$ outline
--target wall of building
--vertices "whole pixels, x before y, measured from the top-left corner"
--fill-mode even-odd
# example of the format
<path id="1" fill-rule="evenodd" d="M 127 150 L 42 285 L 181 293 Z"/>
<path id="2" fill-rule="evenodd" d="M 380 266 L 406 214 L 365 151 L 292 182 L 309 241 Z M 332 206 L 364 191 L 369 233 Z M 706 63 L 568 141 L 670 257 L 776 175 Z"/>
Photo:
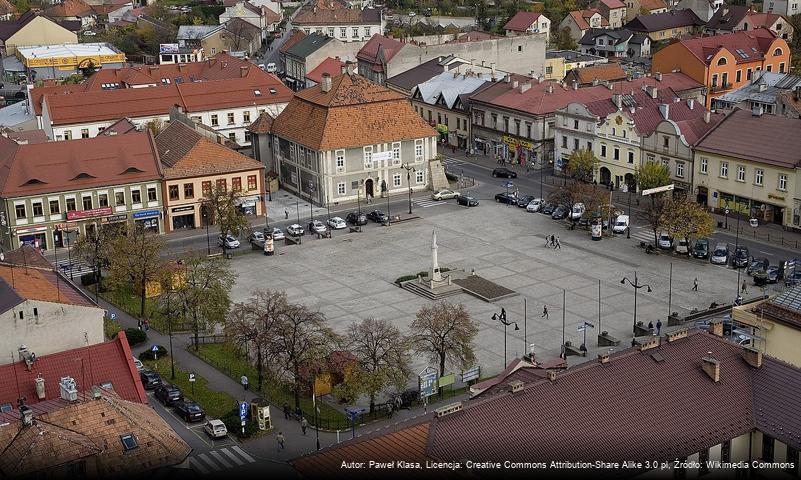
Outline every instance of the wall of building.
<path id="1" fill-rule="evenodd" d="M 7 354 L 0 357 L 0 364 L 7 364 L 11 359 L 9 352 L 15 352 L 14 361 L 20 360 L 16 353 L 21 345 L 26 345 L 30 351 L 40 356 L 104 342 L 103 319 L 105 311 L 100 308 L 33 300 L 25 300 L 23 303 L 0 315 L 0 327 L 4 333 L 0 338 L 0 349 Z M 24 281 L 24 275 L 20 271 L 19 281 Z"/>
<path id="2" fill-rule="evenodd" d="M 72 44 L 78 43 L 77 34 L 68 30 L 41 16 L 38 16 L 13 35 L 7 39 L 5 43 L 6 49 L 6 54 L 9 55 L 16 52 L 16 46 L 35 45 L 49 45 Z"/>
<path id="3" fill-rule="evenodd" d="M 381 24 L 360 24 L 338 25 L 296 25 L 296 28 L 302 29 L 306 34 L 317 33 L 327 35 L 343 42 L 367 42 L 373 34 L 383 34 L 386 24 L 383 18 Z M 341 31 L 344 27 L 345 31 Z"/>
<path id="4" fill-rule="evenodd" d="M 554 146 L 556 163 L 563 165 L 576 148 L 588 149 L 596 154 L 596 132 L 598 117 L 589 112 L 583 104 L 571 103 L 565 108 L 555 112 L 556 120 L 554 130 L 555 145 Z M 596 171 L 596 181 L 598 179 Z"/>
<path id="5" fill-rule="evenodd" d="M 443 106 L 429 104 L 419 100 L 413 99 L 412 104 L 417 113 L 432 126 L 444 125 L 448 128 L 447 139 L 448 145 L 464 148 L 469 144 L 471 119 L 469 113 L 446 108 Z"/>
<path id="6" fill-rule="evenodd" d="M 610 114 L 604 122 L 597 128 L 596 157 L 600 160 L 599 171 L 605 167 L 610 171 L 612 183 L 618 188 L 626 182 L 627 174 L 632 182 L 636 166 L 639 165 L 641 156 L 640 149 L 640 138 L 633 123 L 624 109 L 616 113 Z M 615 151 L 618 151 L 618 159 L 615 158 Z"/>
<path id="7" fill-rule="evenodd" d="M 762 339 L 755 339 L 754 347 L 762 351 L 764 355 L 773 357 L 801 368 L 801 350 L 797 347 L 801 339 L 801 329 L 786 325 L 771 318 L 753 314 L 752 309 L 758 309 L 761 302 L 732 308 L 732 316 L 735 321 L 753 328 L 756 336 Z"/>
<path id="8" fill-rule="evenodd" d="M 685 142 L 676 124 L 671 121 L 662 121 L 650 135 L 642 138 L 642 162 L 651 162 L 658 161 L 667 165 L 670 171 L 672 180 L 677 187 L 681 186 L 686 191 L 692 194 L 693 168 L 693 153 L 691 147 Z M 704 108 L 700 103 L 694 101 L 694 108 Z M 667 140 L 667 146 L 664 145 Z"/>

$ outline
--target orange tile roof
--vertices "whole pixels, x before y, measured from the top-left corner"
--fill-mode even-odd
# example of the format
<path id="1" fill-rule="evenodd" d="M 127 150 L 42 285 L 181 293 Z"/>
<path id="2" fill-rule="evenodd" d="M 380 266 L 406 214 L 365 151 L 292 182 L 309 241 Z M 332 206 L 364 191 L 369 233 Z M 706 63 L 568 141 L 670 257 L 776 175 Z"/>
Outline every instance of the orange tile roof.
<path id="1" fill-rule="evenodd" d="M 702 62 L 708 65 L 714 55 L 721 49 L 726 49 L 735 59 L 736 63 L 748 63 L 764 59 L 765 54 L 777 37 L 768 29 L 761 28 L 750 31 L 741 31 L 711 36 L 702 36 L 679 41 L 686 49 Z M 736 51 L 738 48 L 748 54 L 748 58 L 741 57 Z"/>
<path id="2" fill-rule="evenodd" d="M 62 0 L 62 2 L 54 5 L 44 10 L 45 15 L 56 18 L 78 17 L 90 15 L 94 14 L 93 7 L 82 0 Z"/>
<path id="3" fill-rule="evenodd" d="M 574 71 L 578 79 L 580 84 L 592 83 L 596 79 L 600 81 L 612 81 L 624 79 L 628 76 L 619 64 L 615 63 L 610 63 L 608 64 L 602 64 L 576 69 Z"/>
<path id="4" fill-rule="evenodd" d="M 640 2 L 641 8 L 644 8 L 649 11 L 657 10 L 662 9 L 667 9 L 667 6 L 664 0 L 641 0 Z"/>
<path id="5" fill-rule="evenodd" d="M 341 0 L 313 0 L 312 2 L 301 7 L 300 11 L 296 14 L 292 21 L 293 25 L 335 25 L 368 24 L 380 25 L 380 11 L 369 8 L 362 9 L 356 8 L 352 8 L 345 2 Z"/>
<path id="6" fill-rule="evenodd" d="M 346 64 L 337 58 L 328 57 L 311 71 L 306 74 L 306 78 L 318 83 L 320 83 L 323 74 L 326 73 L 333 77 L 342 73 L 342 69 Z"/>
<path id="7" fill-rule="evenodd" d="M 23 262 L 15 261 L 15 266 L 4 263 L 0 264 L 0 284 L 11 290 L 22 299 L 36 300 L 69 305 L 77 305 L 91 307 L 96 305 L 51 268 L 43 268 L 35 266 L 36 256 L 42 256 L 38 252 L 33 255 L 26 253 L 26 258 Z M 29 262 L 27 267 L 23 266 L 25 261 Z"/>
<path id="8" fill-rule="evenodd" d="M 597 13 L 601 16 L 601 26 L 608 26 L 609 24 L 608 19 L 596 8 L 591 8 L 591 9 L 572 11 L 568 13 L 573 19 L 576 24 L 581 30 L 585 30 L 590 28 L 590 24 L 588 23 L 587 19 Z"/>
<path id="9" fill-rule="evenodd" d="M 272 126 L 274 119 L 267 111 L 262 112 L 256 120 L 248 126 L 247 130 L 254 133 L 260 133 L 262 134 L 271 132 Z"/>
<path id="10" fill-rule="evenodd" d="M 354 74 L 342 74 L 333 78 L 330 92 L 323 92 L 320 85 L 306 89 L 298 93 L 273 123 L 272 132 L 277 135 L 316 150 L 326 150 L 384 143 L 438 135 L 420 116 L 415 113 L 406 97 Z"/>

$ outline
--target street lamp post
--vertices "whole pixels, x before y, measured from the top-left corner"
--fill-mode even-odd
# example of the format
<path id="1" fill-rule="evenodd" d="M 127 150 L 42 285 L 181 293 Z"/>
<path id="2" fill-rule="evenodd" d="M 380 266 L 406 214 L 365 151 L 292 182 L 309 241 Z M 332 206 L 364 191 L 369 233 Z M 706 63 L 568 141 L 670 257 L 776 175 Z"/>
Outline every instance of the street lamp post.
<path id="1" fill-rule="evenodd" d="M 409 193 L 409 199 L 408 203 L 409 207 L 409 212 L 410 216 L 413 213 L 412 208 L 412 189 L 411 185 L 410 176 L 411 172 L 415 172 L 417 170 L 412 166 L 407 163 L 401 165 L 401 167 L 407 171 L 407 182 Z"/>
<path id="2" fill-rule="evenodd" d="M 734 261 L 736 262 L 736 254 L 739 247 L 739 239 L 740 223 L 740 219 L 741 215 L 739 211 L 739 202 L 735 196 L 735 208 L 737 211 L 737 223 L 736 227 L 735 248 L 735 257 Z M 740 278 L 741 272 L 736 263 L 734 265 L 737 271 L 737 281 L 735 290 L 736 292 L 735 299 L 738 299 L 740 294 Z"/>
<path id="3" fill-rule="evenodd" d="M 650 285 L 646 284 L 639 284 L 637 274 L 635 270 L 634 275 L 634 279 L 633 283 L 627 276 L 621 279 L 620 283 L 625 285 L 627 281 L 634 289 L 634 306 L 633 329 L 633 333 L 636 333 L 637 317 L 637 293 L 639 289 L 643 288 L 647 288 L 647 292 L 652 292 Z"/>
<path id="4" fill-rule="evenodd" d="M 70 271 L 70 280 L 74 280 L 73 275 L 73 267 L 71 257 L 71 252 L 70 241 L 69 236 L 66 236 L 68 252 L 68 259 Z M 23 251 L 24 253 L 24 248 Z"/>
<path id="5" fill-rule="evenodd" d="M 205 224 L 207 240 L 207 255 L 210 255 L 210 246 L 209 227 L 208 214 L 204 207 L 202 215 Z"/>
<path id="6" fill-rule="evenodd" d="M 627 235 L 627 239 L 630 239 L 630 230 L 632 221 L 631 216 L 631 190 L 629 186 L 628 188 L 628 217 Z"/>
<path id="7" fill-rule="evenodd" d="M 500 315 L 494 314 L 493 313 L 492 320 L 496 321 L 499 320 L 504 326 L 504 363 L 503 368 L 506 369 L 507 353 L 507 327 L 514 324 L 515 328 L 514 331 L 519 331 L 519 327 L 517 323 L 511 321 L 507 321 L 506 317 L 506 313 L 504 308 L 502 307 Z"/>

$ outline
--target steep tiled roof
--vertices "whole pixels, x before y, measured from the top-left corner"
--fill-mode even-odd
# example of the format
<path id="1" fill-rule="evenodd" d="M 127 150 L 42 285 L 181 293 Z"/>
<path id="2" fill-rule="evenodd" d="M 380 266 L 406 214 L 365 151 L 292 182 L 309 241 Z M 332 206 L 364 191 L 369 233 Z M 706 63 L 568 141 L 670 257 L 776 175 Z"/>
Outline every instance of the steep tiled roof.
<path id="1" fill-rule="evenodd" d="M 254 133 L 258 133 L 263 134 L 271 132 L 272 126 L 274 119 L 269 113 L 265 111 L 260 114 L 258 118 L 247 127 L 247 130 Z"/>
<path id="2" fill-rule="evenodd" d="M 0 136 L 0 149 L 8 152 L 7 158 L 0 160 L 0 193 L 5 198 L 11 197 L 124 184 L 160 179 L 161 173 L 156 149 L 149 131 L 109 136 L 25 145 L 17 145 L 12 141 Z"/>
<path id="3" fill-rule="evenodd" d="M 119 135 L 137 131 L 137 126 L 128 118 L 122 118 L 102 131 L 99 135 L 108 136 Z"/>
<path id="4" fill-rule="evenodd" d="M 302 38 L 286 51 L 286 54 L 303 59 L 335 39 L 316 32 Z"/>
<path id="5" fill-rule="evenodd" d="M 440 56 L 423 63 L 419 65 L 387 79 L 385 84 L 396 86 L 405 90 L 411 90 L 413 87 L 430 79 L 445 71 L 445 67 L 440 63 L 444 57 Z"/>
<path id="6" fill-rule="evenodd" d="M 535 12 L 519 11 L 503 26 L 504 30 L 508 30 L 524 32 L 534 24 L 541 15 L 541 13 Z"/>
<path id="7" fill-rule="evenodd" d="M 608 20 L 597 8 L 591 8 L 593 9 L 579 10 L 569 12 L 569 16 L 571 16 L 579 29 L 584 30 L 591 28 L 589 22 L 588 24 L 588 19 L 596 13 L 601 14 L 601 26 L 609 26 Z"/>
<path id="8" fill-rule="evenodd" d="M 722 30 L 733 31 L 740 21 L 746 17 L 749 11 L 749 7 L 737 5 L 724 5 L 715 12 L 707 23 L 706 28 L 710 30 Z"/>
<path id="9" fill-rule="evenodd" d="M 0 265 L 32 266 L 42 269 L 48 269 L 52 270 L 54 267 L 52 263 L 38 250 L 31 245 L 27 243 L 16 249 L 3 252 L 4 256 L 4 260 L 0 260 Z"/>
<path id="10" fill-rule="evenodd" d="M 624 26 L 631 31 L 651 32 L 693 26 L 701 26 L 705 24 L 691 9 L 685 9 L 683 10 L 672 10 L 667 12 L 645 15 L 638 15 Z"/>
<path id="11" fill-rule="evenodd" d="M 93 7 L 82 0 L 62 0 L 61 3 L 56 4 L 44 10 L 44 13 L 49 16 L 54 18 L 77 17 L 88 16 L 94 14 Z"/>
<path id="12" fill-rule="evenodd" d="M 795 168 L 801 166 L 801 120 L 772 115 L 754 116 L 751 111 L 735 109 L 698 143 L 696 148 L 702 151 L 716 153 L 755 162 L 769 164 L 787 168 Z"/>
<path id="13" fill-rule="evenodd" d="M 0 40 L 6 41 L 33 20 L 38 17 L 42 17 L 66 29 L 74 32 L 81 29 L 80 21 L 57 21 L 40 12 L 32 10 L 28 10 L 15 20 L 9 21 L 0 21 Z"/>
<path id="14" fill-rule="evenodd" d="M 310 3 L 303 6 L 292 21 L 293 25 L 303 26 L 304 25 L 316 26 L 323 25 L 352 25 L 371 24 L 380 25 L 381 21 L 381 14 L 379 10 L 370 8 L 361 9 L 355 8 L 349 8 L 346 2 L 339 0 L 315 0 Z"/>
<path id="15" fill-rule="evenodd" d="M 632 31 L 624 28 L 618 29 L 589 28 L 578 42 L 581 45 L 593 45 L 596 43 L 596 39 L 600 36 L 608 37 L 614 41 L 613 45 L 616 45 L 622 42 L 630 41 L 634 35 Z"/>
<path id="16" fill-rule="evenodd" d="M 770 28 L 777 21 L 783 16 L 778 14 L 772 13 L 764 13 L 750 12 L 747 16 L 752 28 Z"/>
<path id="17" fill-rule="evenodd" d="M 49 139 L 45 131 L 41 129 L 32 130 L 16 131 L 12 129 L 4 129 L 0 128 L 3 131 L 0 134 L 7 136 L 7 137 L 20 143 L 41 143 L 49 141 Z"/>
<path id="18" fill-rule="evenodd" d="M 333 78 L 330 91 L 323 92 L 320 84 L 297 93 L 284 110 L 274 121 L 272 130 L 275 135 L 294 141 L 315 150 L 325 150 L 383 143 L 434 136 L 436 132 L 413 110 L 409 101 L 401 95 L 354 74 L 342 74 Z"/>
<path id="19" fill-rule="evenodd" d="M 7 0 L 0 0 L 0 15 L 6 15 L 14 13 L 16 10 L 14 6 Z"/>
<path id="20" fill-rule="evenodd" d="M 357 54 L 357 59 L 371 64 L 374 71 L 383 72 L 383 64 L 388 62 L 403 48 L 404 44 L 392 38 L 378 34 L 374 34 L 366 44 L 361 48 Z"/>
<path id="21" fill-rule="evenodd" d="M 640 3 L 641 8 L 644 8 L 649 11 L 664 9 L 668 8 L 664 0 L 641 0 Z"/>
<path id="22" fill-rule="evenodd" d="M 283 54 L 287 53 L 289 49 L 293 47 L 299 41 L 307 36 L 303 30 L 297 29 L 293 29 L 291 34 L 289 37 L 282 45 L 279 49 L 279 52 Z"/>
<path id="23" fill-rule="evenodd" d="M 610 9 L 625 8 L 625 4 L 619 0 L 600 0 L 606 7 Z"/>
<path id="24" fill-rule="evenodd" d="M 610 63 L 606 64 L 600 64 L 572 70 L 573 73 L 580 84 L 586 84 L 591 83 L 596 80 L 601 81 L 615 81 L 624 79 L 627 77 L 627 73 L 616 63 Z M 568 76 L 571 76 L 570 72 L 568 72 Z"/>
<path id="25" fill-rule="evenodd" d="M 757 29 L 749 31 L 740 31 L 719 35 L 698 37 L 679 41 L 683 46 L 701 61 L 708 65 L 715 54 L 721 49 L 726 49 L 735 59 L 737 63 L 747 63 L 762 60 L 766 52 L 776 37 L 773 33 L 766 29 Z M 738 48 L 743 51 L 749 56 L 745 59 L 737 53 Z"/>
<path id="26" fill-rule="evenodd" d="M 261 35 L 261 30 L 260 28 L 241 18 L 236 17 L 228 20 L 222 26 L 230 35 L 238 37 L 249 42 Z"/>
<path id="27" fill-rule="evenodd" d="M 323 74 L 326 73 L 332 77 L 342 73 L 342 69 L 346 64 L 337 58 L 328 57 L 311 71 L 306 74 L 306 78 L 315 82 L 320 83 Z"/>
<path id="28" fill-rule="evenodd" d="M 280 22 L 281 18 L 280 14 L 265 6 L 261 6 L 261 13 L 266 25 L 270 25 L 271 24 Z"/>
<path id="29" fill-rule="evenodd" d="M 20 298 L 34 300 L 44 301 L 69 305 L 94 306 L 96 305 L 75 287 L 54 271 L 52 266 L 43 268 L 35 266 L 37 258 L 42 255 L 38 253 L 30 254 L 26 251 L 25 259 L 17 258 L 12 268 L 11 263 L 0 263 L 0 278 L 4 283 L 4 287 L 14 291 Z M 27 268 L 23 265 L 30 259 Z"/>

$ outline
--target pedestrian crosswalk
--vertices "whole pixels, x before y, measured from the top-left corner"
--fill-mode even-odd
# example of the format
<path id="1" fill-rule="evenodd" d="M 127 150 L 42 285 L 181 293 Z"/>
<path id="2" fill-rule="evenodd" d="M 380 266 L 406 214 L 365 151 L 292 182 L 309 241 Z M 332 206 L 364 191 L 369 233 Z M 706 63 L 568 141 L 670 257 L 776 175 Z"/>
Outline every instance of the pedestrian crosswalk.
<path id="1" fill-rule="evenodd" d="M 412 202 L 417 206 L 423 208 L 427 208 L 445 204 L 448 202 L 440 200 L 440 201 L 429 199 L 416 199 Z"/>
<path id="2" fill-rule="evenodd" d="M 458 159 L 449 157 L 446 157 L 443 162 L 443 164 L 447 166 L 452 165 L 459 165 L 464 164 L 466 163 L 462 160 Z"/>
<path id="3" fill-rule="evenodd" d="M 66 276 L 81 277 L 79 276 L 93 272 L 93 268 L 79 261 L 67 259 L 61 259 L 55 263 L 59 271 Z"/>
<path id="4" fill-rule="evenodd" d="M 631 231 L 631 238 L 640 241 L 650 242 L 653 243 L 654 239 L 653 232 L 649 230 L 635 227 Z"/>
<path id="5" fill-rule="evenodd" d="M 233 446 L 194 455 L 190 457 L 189 462 L 192 469 L 196 472 L 203 475 L 210 475 L 220 470 L 238 467 L 247 464 L 256 462 L 256 460 L 238 446 Z"/>

